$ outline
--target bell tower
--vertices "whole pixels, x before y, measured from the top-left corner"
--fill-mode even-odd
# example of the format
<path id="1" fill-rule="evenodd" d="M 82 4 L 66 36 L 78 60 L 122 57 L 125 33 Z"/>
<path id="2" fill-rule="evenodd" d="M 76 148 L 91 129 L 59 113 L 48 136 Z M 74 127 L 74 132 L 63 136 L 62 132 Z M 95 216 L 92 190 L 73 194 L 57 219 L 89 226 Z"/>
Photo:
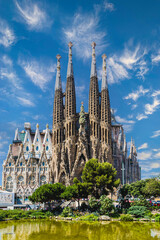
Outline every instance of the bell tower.
<path id="1" fill-rule="evenodd" d="M 96 43 L 94 42 L 91 44 L 92 48 L 92 58 L 91 69 L 90 80 L 89 99 L 89 117 L 90 135 L 90 158 L 98 158 L 98 154 L 100 131 L 100 114 L 99 95 L 99 91 L 97 74 L 96 65 L 95 49 Z"/>
<path id="2" fill-rule="evenodd" d="M 53 131 L 52 138 L 52 154 L 53 168 L 54 182 L 58 182 L 58 176 L 60 165 L 61 153 L 62 143 L 64 138 L 63 127 L 64 114 L 63 99 L 62 86 L 61 81 L 60 66 L 60 62 L 61 56 L 59 55 L 56 56 L 57 60 L 57 70 L 55 86 L 54 104 L 53 109 L 53 126 L 52 133 Z"/>
<path id="3" fill-rule="evenodd" d="M 108 87 L 107 78 L 106 63 L 106 59 L 107 57 L 104 53 L 102 56 L 103 61 L 102 68 L 102 77 L 101 96 L 101 137 L 101 161 L 103 162 L 108 161 L 106 162 L 112 163 L 112 147 L 111 128 L 111 116 L 110 103 Z"/>
<path id="4" fill-rule="evenodd" d="M 67 158 L 69 175 L 71 173 L 75 159 L 76 149 L 76 133 L 77 135 L 76 122 L 77 118 L 76 117 L 76 100 L 75 87 L 73 70 L 72 57 L 72 46 L 73 46 L 72 42 L 69 42 L 68 47 L 69 45 L 69 56 L 67 72 L 67 79 L 65 97 L 65 142 L 66 156 Z"/>

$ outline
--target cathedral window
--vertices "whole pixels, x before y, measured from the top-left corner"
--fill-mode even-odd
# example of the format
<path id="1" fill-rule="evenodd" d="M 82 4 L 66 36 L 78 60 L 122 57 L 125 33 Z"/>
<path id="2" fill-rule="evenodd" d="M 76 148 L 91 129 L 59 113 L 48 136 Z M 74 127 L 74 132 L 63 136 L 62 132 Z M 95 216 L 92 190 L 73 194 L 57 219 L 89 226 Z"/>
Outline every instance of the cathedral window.
<path id="1" fill-rule="evenodd" d="M 13 187 L 13 181 L 11 176 L 7 177 L 6 190 L 11 191 L 12 191 Z"/>
<path id="2" fill-rule="evenodd" d="M 40 177 L 40 185 L 46 184 L 46 175 L 45 177 L 44 175 Z"/>
<path id="3" fill-rule="evenodd" d="M 22 166 L 22 162 L 20 162 L 20 166 Z"/>
<path id="4" fill-rule="evenodd" d="M 42 165 L 45 166 L 45 163 L 43 161 Z"/>
<path id="5" fill-rule="evenodd" d="M 47 137 L 47 141 L 48 143 L 48 139 Z"/>
<path id="6" fill-rule="evenodd" d="M 26 149 L 27 153 L 29 151 L 29 147 L 27 145 Z"/>
<path id="7" fill-rule="evenodd" d="M 37 137 L 37 141 L 38 143 L 38 139 Z"/>
<path id="8" fill-rule="evenodd" d="M 40 150 L 39 149 L 38 145 L 36 148 L 36 151 Z"/>
<path id="9" fill-rule="evenodd" d="M 48 145 L 47 147 L 46 145 L 46 151 L 50 150 L 49 149 Z"/>
<path id="10" fill-rule="evenodd" d="M 9 162 L 9 166 L 11 166 L 11 162 Z"/>

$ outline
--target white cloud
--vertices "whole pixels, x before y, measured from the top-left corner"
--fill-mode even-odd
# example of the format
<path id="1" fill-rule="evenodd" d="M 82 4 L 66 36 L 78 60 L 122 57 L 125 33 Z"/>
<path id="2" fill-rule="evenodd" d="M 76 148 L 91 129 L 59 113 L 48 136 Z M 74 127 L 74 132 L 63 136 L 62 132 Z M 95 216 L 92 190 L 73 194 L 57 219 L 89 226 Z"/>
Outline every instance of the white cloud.
<path id="1" fill-rule="evenodd" d="M 143 119 L 147 119 L 149 117 L 143 114 L 138 114 L 136 117 L 137 120 L 139 121 Z"/>
<path id="2" fill-rule="evenodd" d="M 142 153 L 138 153 L 138 159 L 141 160 L 147 160 L 151 158 L 152 154 L 152 152 L 140 152 Z"/>
<path id="3" fill-rule="evenodd" d="M 159 149 L 153 149 L 154 152 L 156 152 L 160 151 L 160 147 Z"/>
<path id="4" fill-rule="evenodd" d="M 21 97 L 17 97 L 17 99 L 18 99 L 20 104 L 24 106 L 35 106 L 35 105 L 31 100 Z"/>
<path id="5" fill-rule="evenodd" d="M 153 92 L 152 96 L 155 97 L 156 97 L 160 95 L 160 90 L 157 90 Z"/>
<path id="6" fill-rule="evenodd" d="M 121 54 L 115 54 L 112 56 L 108 58 L 107 63 L 108 79 L 109 83 L 116 83 L 122 80 L 131 78 L 132 74 L 134 74 L 139 78 L 145 79 L 144 78 L 145 75 L 148 71 L 148 65 L 146 60 L 145 59 L 147 52 L 145 48 L 139 44 L 135 46 L 133 46 L 133 42 L 131 39 L 126 45 L 124 49 Z"/>
<path id="7" fill-rule="evenodd" d="M 18 103 L 22 104 L 21 98 L 33 100 L 33 98 L 31 94 L 26 92 L 26 91 L 23 86 L 22 82 L 17 75 L 16 70 L 15 72 L 13 61 L 6 55 L 5 55 L 0 58 L 1 67 L 0 70 L 0 76 L 1 80 L 7 81 L 7 87 L 1 88 L 1 95 L 4 95 L 7 100 L 8 98 L 10 103 L 11 102 L 13 98 L 15 103 L 16 101 L 14 100 L 18 100 Z M 32 105 L 28 103 L 23 102 L 23 105 L 26 106 Z"/>
<path id="8" fill-rule="evenodd" d="M 126 96 L 123 98 L 127 100 L 129 99 L 133 99 L 131 100 L 137 101 L 139 97 L 140 98 L 142 96 L 143 96 L 150 91 L 148 90 L 150 89 L 144 89 L 142 85 L 140 86 L 139 86 L 137 90 L 130 93 Z"/>
<path id="9" fill-rule="evenodd" d="M 129 78 L 129 74 L 127 70 L 123 65 L 118 62 L 117 61 L 117 56 L 114 55 L 114 56 L 108 58 L 107 65 L 108 78 L 108 82 L 111 84 L 119 82 L 121 80 L 125 80 L 123 79 Z"/>
<path id="10" fill-rule="evenodd" d="M 149 166 L 153 169 L 155 169 L 160 168 L 160 163 L 153 163 Z"/>
<path id="11" fill-rule="evenodd" d="M 71 23 L 67 23 L 67 27 L 63 29 L 63 38 L 65 41 L 67 45 L 69 41 L 72 41 L 74 45 L 74 48 L 78 57 L 83 59 L 87 59 L 91 57 L 91 43 L 94 41 L 97 45 L 96 50 L 96 54 L 100 54 L 106 45 L 106 43 L 104 39 L 105 36 L 106 38 L 106 31 L 100 31 L 99 28 L 100 28 L 99 23 L 100 20 L 98 15 L 96 14 L 86 14 L 76 13 L 71 20 Z"/>
<path id="12" fill-rule="evenodd" d="M 137 148 L 139 149 L 137 150 L 146 149 L 148 148 L 148 143 L 145 143 L 143 144 Z"/>
<path id="13" fill-rule="evenodd" d="M 153 136 L 152 134 L 151 138 L 155 138 L 160 136 L 160 130 L 156 130 L 158 131 L 154 131 Z"/>
<path id="14" fill-rule="evenodd" d="M 104 1 L 103 6 L 105 11 L 107 11 L 107 10 L 111 12 L 115 10 L 114 4 L 107 1 Z"/>
<path id="15" fill-rule="evenodd" d="M 123 126 L 125 132 L 128 133 L 132 131 L 133 129 L 133 125 L 125 124 Z"/>
<path id="16" fill-rule="evenodd" d="M 155 158 L 160 158 L 160 152 L 159 152 L 155 154 L 154 157 Z"/>
<path id="17" fill-rule="evenodd" d="M 156 64 L 160 62 L 160 50 L 158 50 L 158 54 L 156 55 L 152 55 L 151 58 L 152 59 L 152 63 Z"/>
<path id="18" fill-rule="evenodd" d="M 132 110 L 136 109 L 138 105 L 137 104 L 133 104 L 131 107 Z"/>
<path id="19" fill-rule="evenodd" d="M 2 57 L 2 61 L 5 65 L 12 66 L 13 64 L 12 60 L 6 55 L 3 55 Z"/>
<path id="20" fill-rule="evenodd" d="M 0 44 L 4 46 L 5 47 L 9 47 L 15 43 L 16 39 L 14 32 L 8 25 L 4 20 L 0 19 Z"/>
<path id="21" fill-rule="evenodd" d="M 21 16 L 23 21 L 28 25 L 29 29 L 33 30 L 37 30 L 38 31 L 43 30 L 50 27 L 52 24 L 52 22 L 47 14 L 44 9 L 40 8 L 40 7 L 37 3 L 33 3 L 33 1 L 29 0 L 30 1 L 25 0 L 21 1 L 21 5 L 18 1 L 15 0 L 15 3 L 20 15 Z"/>
<path id="22" fill-rule="evenodd" d="M 47 83 L 52 79 L 53 75 L 54 72 L 55 74 L 56 68 L 56 64 L 51 63 L 49 64 L 44 63 L 40 61 L 38 62 L 37 60 L 33 59 L 31 59 L 27 61 L 21 59 L 20 58 L 19 63 L 24 70 L 27 75 L 35 85 L 39 86 L 43 91 L 45 91 Z"/>
<path id="23" fill-rule="evenodd" d="M 140 78 L 144 79 L 144 76 L 148 71 L 147 63 L 145 59 L 145 55 L 147 54 L 147 50 L 139 44 L 135 47 L 133 47 L 133 42 L 134 41 L 130 40 L 127 45 L 126 45 L 123 53 L 120 57 L 119 60 L 127 69 L 132 70 L 136 72 L 136 76 Z"/>
<path id="24" fill-rule="evenodd" d="M 132 120 L 128 120 L 124 118 L 119 117 L 121 116 L 116 116 L 116 120 L 120 123 L 132 124 L 136 123 Z"/>
<path id="25" fill-rule="evenodd" d="M 145 113 L 146 115 L 150 115 L 154 113 L 160 106 L 160 100 L 155 97 L 153 100 L 153 103 L 151 104 L 146 104 L 145 107 Z"/>
<path id="26" fill-rule="evenodd" d="M 132 120 L 128 120 L 124 118 L 122 118 L 119 116 L 114 117 L 116 118 L 116 121 L 122 124 L 123 124 L 123 129 L 124 127 L 125 132 L 127 132 L 127 133 L 132 131 L 134 123 L 136 122 Z"/>

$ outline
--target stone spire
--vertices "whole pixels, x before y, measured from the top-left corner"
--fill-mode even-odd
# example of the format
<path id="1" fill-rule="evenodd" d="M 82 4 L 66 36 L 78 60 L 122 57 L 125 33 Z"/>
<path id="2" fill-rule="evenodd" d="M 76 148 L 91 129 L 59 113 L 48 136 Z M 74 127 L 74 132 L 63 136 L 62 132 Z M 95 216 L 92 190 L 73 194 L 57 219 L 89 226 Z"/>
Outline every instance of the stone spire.
<path id="1" fill-rule="evenodd" d="M 95 55 L 96 57 L 95 53 L 95 49 L 96 43 L 94 42 L 93 41 L 91 45 L 92 47 L 92 56 L 91 69 L 91 73 L 90 77 L 97 77 L 96 64 L 96 60 Z"/>
<path id="2" fill-rule="evenodd" d="M 108 89 L 107 77 L 106 64 L 106 58 L 107 58 L 106 54 L 103 54 L 102 57 L 103 61 L 102 70 L 102 83 L 101 90 L 106 89 Z"/>
<path id="3" fill-rule="evenodd" d="M 56 77 L 55 90 L 60 89 L 62 89 L 61 79 L 60 68 L 60 62 L 61 56 L 59 54 L 56 56 L 57 60 L 57 72 Z"/>
<path id="4" fill-rule="evenodd" d="M 133 141 L 131 136 L 131 141 L 130 150 L 130 154 L 134 153 L 133 152 Z"/>
<path id="5" fill-rule="evenodd" d="M 65 100 L 65 117 L 67 118 L 71 116 L 75 116 L 76 114 L 76 103 L 75 86 L 73 73 L 72 56 L 72 46 L 73 46 L 72 42 L 69 42 L 68 47 L 69 45 L 69 59 L 67 73 L 67 81 L 66 85 Z"/>
<path id="6" fill-rule="evenodd" d="M 19 130 L 18 127 L 15 131 L 15 135 L 14 139 L 15 141 L 19 141 L 20 139 L 19 134 Z"/>
<path id="7" fill-rule="evenodd" d="M 68 63 L 67 74 L 67 78 L 73 76 L 73 71 L 72 56 L 72 46 L 73 46 L 72 42 L 69 42 L 68 47 L 69 45 L 69 58 Z"/>

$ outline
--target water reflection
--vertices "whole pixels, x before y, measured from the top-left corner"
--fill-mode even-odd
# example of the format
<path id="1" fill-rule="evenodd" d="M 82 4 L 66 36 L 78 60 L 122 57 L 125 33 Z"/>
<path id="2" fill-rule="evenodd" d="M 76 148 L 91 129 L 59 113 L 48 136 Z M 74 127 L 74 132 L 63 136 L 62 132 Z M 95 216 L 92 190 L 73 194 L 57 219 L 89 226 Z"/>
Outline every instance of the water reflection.
<path id="1" fill-rule="evenodd" d="M 64 240 L 139 240 L 160 239 L 160 225 L 153 223 L 131 223 L 111 222 L 103 224 L 99 223 L 70 222 L 60 222 L 41 220 L 43 221 L 32 220 L 34 221 L 19 221 L 7 223 L 8 222 L 0 222 L 0 240 L 21 240 L 19 239 L 26 240 Z"/>

